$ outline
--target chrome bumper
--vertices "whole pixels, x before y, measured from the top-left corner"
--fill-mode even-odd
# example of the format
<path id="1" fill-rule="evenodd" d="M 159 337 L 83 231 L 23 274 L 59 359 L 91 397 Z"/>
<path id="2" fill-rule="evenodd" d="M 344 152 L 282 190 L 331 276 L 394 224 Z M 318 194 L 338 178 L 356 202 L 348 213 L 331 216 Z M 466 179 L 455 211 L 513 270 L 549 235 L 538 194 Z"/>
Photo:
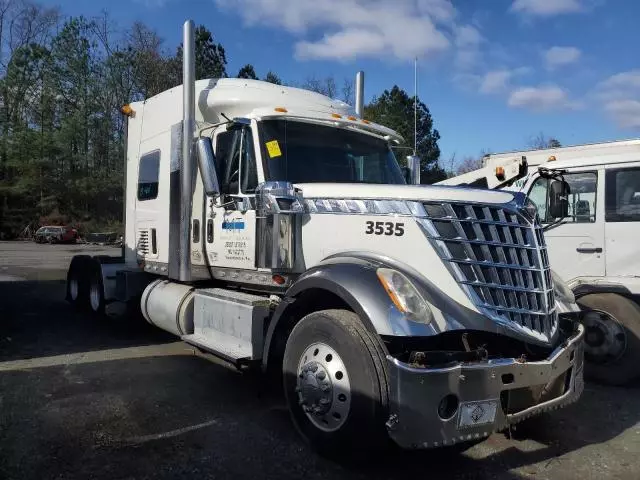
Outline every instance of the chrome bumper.
<path id="1" fill-rule="evenodd" d="M 564 406 L 577 400 L 583 391 L 583 348 L 584 326 L 577 324 L 575 332 L 546 359 L 542 361 L 528 362 L 515 359 L 499 359 L 482 362 L 457 365 L 445 368 L 416 368 L 387 355 L 387 360 L 390 377 L 390 415 L 387 426 L 391 438 L 402 448 L 429 448 L 450 445 L 484 437 L 534 415 Z M 506 413 L 501 406 L 501 393 L 513 390 L 550 384 L 566 373 L 564 391 L 554 398 L 536 404 L 516 413 Z M 484 408 L 496 404 L 494 420 L 484 418 L 476 426 L 471 419 L 482 415 L 463 415 L 466 425 L 462 425 L 460 410 L 466 405 L 465 411 L 469 412 L 476 402 L 483 402 Z M 459 402 L 457 410 L 449 419 L 442 419 L 437 409 L 442 399 L 449 394 L 455 395 Z"/>

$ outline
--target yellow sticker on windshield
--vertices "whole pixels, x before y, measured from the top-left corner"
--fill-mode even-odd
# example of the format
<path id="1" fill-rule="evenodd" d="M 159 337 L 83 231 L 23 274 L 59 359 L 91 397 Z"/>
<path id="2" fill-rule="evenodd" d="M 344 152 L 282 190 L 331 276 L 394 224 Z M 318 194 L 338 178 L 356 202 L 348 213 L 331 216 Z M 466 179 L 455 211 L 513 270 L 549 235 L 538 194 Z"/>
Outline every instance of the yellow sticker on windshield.
<path id="1" fill-rule="evenodd" d="M 282 153 L 280 149 L 279 144 L 277 140 L 273 140 L 265 143 L 268 153 L 270 157 L 271 158 L 278 157 L 282 155 Z"/>

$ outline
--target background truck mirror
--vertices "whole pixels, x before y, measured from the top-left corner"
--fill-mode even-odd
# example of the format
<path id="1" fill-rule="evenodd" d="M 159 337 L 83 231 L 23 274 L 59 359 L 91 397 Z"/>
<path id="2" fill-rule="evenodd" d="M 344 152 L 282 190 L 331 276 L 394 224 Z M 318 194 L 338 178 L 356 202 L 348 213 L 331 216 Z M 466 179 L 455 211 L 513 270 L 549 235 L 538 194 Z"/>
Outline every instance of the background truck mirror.
<path id="1" fill-rule="evenodd" d="M 409 155 L 411 156 L 407 156 L 407 167 L 409 171 L 409 184 L 419 185 L 421 182 L 420 161 L 420 157 L 413 155 Z"/>
<path id="2" fill-rule="evenodd" d="M 568 214 L 568 199 L 570 192 L 570 186 L 566 181 L 560 180 L 552 180 L 549 187 L 549 216 L 557 219 L 566 217 Z"/>
<path id="3" fill-rule="evenodd" d="M 219 195 L 220 189 L 216 166 L 216 161 L 212 146 L 211 139 L 206 137 L 204 138 L 199 138 L 196 144 L 198 163 L 203 182 L 204 190 L 207 196 L 214 196 Z"/>

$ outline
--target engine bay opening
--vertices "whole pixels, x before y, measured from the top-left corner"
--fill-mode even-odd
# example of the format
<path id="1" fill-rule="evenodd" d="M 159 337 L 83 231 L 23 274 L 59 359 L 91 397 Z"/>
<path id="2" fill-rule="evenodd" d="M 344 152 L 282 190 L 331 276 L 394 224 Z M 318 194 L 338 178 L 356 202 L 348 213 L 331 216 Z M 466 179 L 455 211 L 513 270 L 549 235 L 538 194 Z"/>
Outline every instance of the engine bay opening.
<path id="1" fill-rule="evenodd" d="M 502 358 L 513 358 L 522 363 L 530 361 L 538 361 L 546 359 L 557 346 L 549 347 L 543 347 L 531 344 L 506 336 L 488 332 L 468 330 L 456 330 L 429 337 L 383 337 L 387 350 L 392 356 L 405 363 L 418 368 L 425 368 L 444 367 L 461 363 L 470 363 Z M 576 329 L 576 320 L 574 316 L 561 316 L 559 318 L 559 325 L 561 332 L 560 338 L 568 338 Z M 502 378 L 503 384 L 513 383 L 513 378 Z"/>

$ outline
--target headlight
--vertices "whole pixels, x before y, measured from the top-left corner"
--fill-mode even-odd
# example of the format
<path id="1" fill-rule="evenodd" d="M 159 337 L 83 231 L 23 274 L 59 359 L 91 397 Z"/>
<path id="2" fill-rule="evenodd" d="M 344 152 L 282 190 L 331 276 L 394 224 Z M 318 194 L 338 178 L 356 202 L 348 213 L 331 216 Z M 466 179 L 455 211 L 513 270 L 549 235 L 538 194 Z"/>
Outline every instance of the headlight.
<path id="1" fill-rule="evenodd" d="M 552 270 L 551 271 L 552 277 L 555 291 L 557 296 L 562 300 L 571 304 L 576 302 L 575 297 L 572 291 L 564 281 Z"/>
<path id="2" fill-rule="evenodd" d="M 392 269 L 380 268 L 377 271 L 377 275 L 385 290 L 398 310 L 404 314 L 408 320 L 420 323 L 428 324 L 432 321 L 433 317 L 431 310 L 426 302 L 409 279 L 398 271 Z"/>

